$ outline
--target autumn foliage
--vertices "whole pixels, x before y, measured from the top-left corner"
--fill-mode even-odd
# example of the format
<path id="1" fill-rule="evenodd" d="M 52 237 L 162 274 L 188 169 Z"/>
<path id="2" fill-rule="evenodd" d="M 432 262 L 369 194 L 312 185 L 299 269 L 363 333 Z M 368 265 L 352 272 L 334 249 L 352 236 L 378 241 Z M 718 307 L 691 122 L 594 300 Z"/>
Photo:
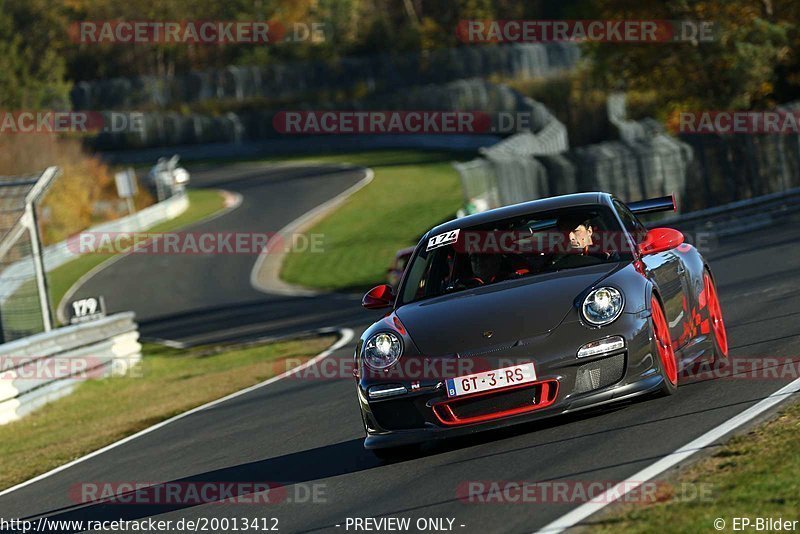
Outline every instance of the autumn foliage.
<path id="1" fill-rule="evenodd" d="M 57 242 L 96 223 L 120 217 L 127 214 L 125 206 L 118 200 L 112 172 L 100 159 L 85 153 L 79 140 L 43 134 L 31 135 L 0 135 L 0 175 L 29 175 L 37 173 L 52 165 L 58 165 L 63 173 L 53 184 L 40 205 L 40 220 L 45 244 Z M 140 194 L 136 204 L 143 206 L 152 202 L 150 195 L 140 190 Z M 104 205 L 106 209 L 97 209 Z"/>

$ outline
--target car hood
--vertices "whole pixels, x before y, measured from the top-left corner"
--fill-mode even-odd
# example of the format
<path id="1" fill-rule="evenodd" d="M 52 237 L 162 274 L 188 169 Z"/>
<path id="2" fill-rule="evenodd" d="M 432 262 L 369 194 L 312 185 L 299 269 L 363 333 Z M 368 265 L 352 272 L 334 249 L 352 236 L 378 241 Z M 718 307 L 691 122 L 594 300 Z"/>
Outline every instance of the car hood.
<path id="1" fill-rule="evenodd" d="M 458 292 L 401 306 L 396 312 L 421 354 L 428 356 L 440 356 L 457 353 L 463 355 L 513 343 L 523 339 L 543 334 L 556 328 L 573 308 L 575 299 L 580 293 L 609 275 L 620 264 L 604 264 L 595 266 L 560 271 Z M 492 332 L 490 339 L 483 335 L 488 331 Z"/>

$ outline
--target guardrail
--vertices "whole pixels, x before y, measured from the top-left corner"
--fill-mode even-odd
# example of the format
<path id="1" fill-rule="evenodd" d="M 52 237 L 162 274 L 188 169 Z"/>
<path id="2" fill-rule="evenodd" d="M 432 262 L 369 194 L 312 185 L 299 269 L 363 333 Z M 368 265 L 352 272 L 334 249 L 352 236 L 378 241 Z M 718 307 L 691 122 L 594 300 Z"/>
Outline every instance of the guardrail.
<path id="1" fill-rule="evenodd" d="M 781 192 L 773 193 L 687 213 L 682 215 L 660 219 L 647 224 L 647 226 L 674 226 L 684 230 L 703 231 L 718 237 L 732 236 L 770 226 L 779 218 L 800 212 L 800 188 L 793 188 Z"/>
<path id="2" fill-rule="evenodd" d="M 138 328 L 132 312 L 124 312 L 89 322 L 56 329 L 0 345 L 0 424 L 5 424 L 18 419 L 46 403 L 69 394 L 80 383 L 88 379 L 122 375 L 130 371 L 141 359 Z"/>
<path id="3" fill-rule="evenodd" d="M 721 215 L 728 215 L 732 213 L 742 214 L 745 211 L 750 211 L 757 208 L 760 209 L 767 205 L 784 202 L 795 202 L 800 201 L 800 188 L 793 188 L 788 190 L 764 195 L 757 197 L 737 201 L 714 207 L 698 210 L 664 220 L 668 222 L 673 221 L 686 223 L 703 219 L 705 221 Z"/>

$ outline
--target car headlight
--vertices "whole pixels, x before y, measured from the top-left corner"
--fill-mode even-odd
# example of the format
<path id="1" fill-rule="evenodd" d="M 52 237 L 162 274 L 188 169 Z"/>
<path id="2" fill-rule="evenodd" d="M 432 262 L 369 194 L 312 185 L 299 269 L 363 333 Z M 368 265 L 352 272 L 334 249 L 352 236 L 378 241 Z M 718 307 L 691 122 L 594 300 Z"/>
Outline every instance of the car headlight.
<path id="1" fill-rule="evenodd" d="M 624 300 L 621 292 L 615 288 L 609 287 L 601 287 L 590 292 L 584 300 L 582 306 L 582 313 L 585 320 L 592 325 L 599 326 L 609 324 L 618 318 L 622 312 L 624 305 Z"/>
<path id="2" fill-rule="evenodd" d="M 391 332 L 380 332 L 370 337 L 365 344 L 364 353 L 364 360 L 367 365 L 374 369 L 381 370 L 389 367 L 398 361 L 402 353 L 403 347 L 401 339 Z"/>

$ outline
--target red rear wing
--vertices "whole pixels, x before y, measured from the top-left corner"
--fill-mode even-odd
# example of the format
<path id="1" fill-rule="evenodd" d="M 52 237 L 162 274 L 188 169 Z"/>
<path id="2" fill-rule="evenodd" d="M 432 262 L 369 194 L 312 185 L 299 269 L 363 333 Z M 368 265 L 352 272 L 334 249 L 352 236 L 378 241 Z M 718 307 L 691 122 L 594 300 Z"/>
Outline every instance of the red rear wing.
<path id="1" fill-rule="evenodd" d="M 641 214 L 665 211 L 677 211 L 677 206 L 674 195 L 666 196 L 627 203 L 628 208 L 635 214 Z"/>

